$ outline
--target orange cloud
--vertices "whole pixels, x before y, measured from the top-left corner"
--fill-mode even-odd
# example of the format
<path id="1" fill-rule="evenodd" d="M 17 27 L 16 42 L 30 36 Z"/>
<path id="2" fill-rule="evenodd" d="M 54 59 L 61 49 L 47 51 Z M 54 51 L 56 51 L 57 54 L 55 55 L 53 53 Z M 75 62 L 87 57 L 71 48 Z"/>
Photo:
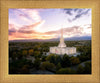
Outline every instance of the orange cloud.
<path id="1" fill-rule="evenodd" d="M 34 24 L 30 25 L 26 25 L 22 27 L 19 27 L 21 28 L 17 31 L 20 33 L 27 33 L 25 34 L 37 33 L 34 31 L 34 27 L 35 28 L 40 25 L 41 25 L 42 21 L 41 21 L 39 22 L 38 22 Z"/>
<path id="2" fill-rule="evenodd" d="M 35 28 L 40 25 L 41 25 L 42 21 L 35 23 L 31 25 L 24 25 L 23 27 L 19 27 L 19 28 L 20 29 L 16 30 L 14 25 L 13 24 L 9 24 L 9 29 L 10 27 L 9 32 L 9 38 L 10 40 L 15 39 L 26 38 L 24 39 L 30 38 L 28 39 L 33 38 L 37 38 L 38 37 L 39 39 L 39 35 L 44 34 L 42 33 L 37 32 L 33 29 Z"/>
<path id="3" fill-rule="evenodd" d="M 49 39 L 58 37 L 61 31 L 60 29 L 55 31 L 51 31 L 45 32 L 44 33 L 35 31 L 34 28 L 37 28 L 35 27 L 41 24 L 41 22 L 38 22 L 32 25 L 24 26 L 20 28 L 20 29 L 15 32 L 14 31 L 12 28 L 11 32 L 9 29 L 9 32 L 10 32 L 14 33 L 10 35 L 9 33 L 9 37 L 10 40 L 15 39 Z M 78 26 L 72 26 L 74 27 L 64 28 L 63 27 L 64 36 L 67 37 L 78 36 L 76 35 L 82 36 L 83 35 L 84 37 L 84 31 L 82 27 Z"/>

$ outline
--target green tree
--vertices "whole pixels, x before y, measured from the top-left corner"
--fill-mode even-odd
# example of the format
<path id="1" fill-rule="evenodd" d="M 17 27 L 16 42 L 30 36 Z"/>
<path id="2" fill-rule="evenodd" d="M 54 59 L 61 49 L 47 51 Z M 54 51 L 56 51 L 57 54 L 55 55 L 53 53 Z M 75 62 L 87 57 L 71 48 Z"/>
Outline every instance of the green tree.
<path id="1" fill-rule="evenodd" d="M 28 65 L 24 65 L 21 70 L 21 73 L 24 74 L 29 74 L 29 69 L 28 68 L 29 66 Z"/>
<path id="2" fill-rule="evenodd" d="M 77 73 L 80 74 L 84 74 L 84 67 L 81 65 L 79 65 L 77 69 Z"/>
<path id="3" fill-rule="evenodd" d="M 91 62 L 85 62 L 84 73 L 87 74 L 91 74 Z"/>
<path id="4" fill-rule="evenodd" d="M 11 65 L 9 67 L 9 74 L 17 74 L 18 72 L 18 68 L 15 67 Z"/>
<path id="5" fill-rule="evenodd" d="M 27 50 L 23 50 L 22 53 L 23 56 L 27 56 L 28 53 Z"/>
<path id="6" fill-rule="evenodd" d="M 34 51 L 34 54 L 35 58 L 39 58 L 40 56 L 40 51 Z"/>
<path id="7" fill-rule="evenodd" d="M 12 59 L 15 60 L 18 56 L 16 52 L 13 52 L 12 55 Z"/>
<path id="8" fill-rule="evenodd" d="M 34 62 L 34 67 L 37 69 L 39 69 L 41 62 L 39 58 L 36 58 Z"/>
<path id="9" fill-rule="evenodd" d="M 20 50 L 19 52 L 17 52 L 18 59 L 22 59 L 23 55 L 22 57 L 22 54 Z"/>
<path id="10" fill-rule="evenodd" d="M 52 70 L 50 71 L 54 70 L 55 66 L 53 63 L 47 62 L 43 62 L 41 65 L 41 69 L 44 70 Z"/>
<path id="11" fill-rule="evenodd" d="M 62 68 L 60 63 L 58 63 L 56 67 L 56 70 L 58 70 Z"/>
<path id="12" fill-rule="evenodd" d="M 39 51 L 40 47 L 40 45 L 35 45 L 34 47 L 34 51 Z"/>
<path id="13" fill-rule="evenodd" d="M 62 67 L 67 67 L 71 66 L 70 56 L 69 58 L 69 56 L 65 54 L 62 59 L 61 63 Z"/>
<path id="14" fill-rule="evenodd" d="M 54 54 L 51 54 L 47 56 L 46 59 L 48 61 L 51 63 L 54 63 L 55 64 L 56 59 Z"/>
<path id="15" fill-rule="evenodd" d="M 79 58 L 75 57 L 71 57 L 71 60 L 70 58 L 72 65 L 74 65 L 81 63 L 80 62 Z"/>
<path id="16" fill-rule="evenodd" d="M 62 60 L 61 56 L 57 55 L 56 54 L 55 59 L 56 59 L 55 64 L 56 66 L 59 62 L 60 64 Z"/>
<path id="17" fill-rule="evenodd" d="M 42 56 L 42 61 L 46 61 L 46 57 L 48 56 Z"/>
<path id="18" fill-rule="evenodd" d="M 63 68 L 59 69 L 57 72 L 56 70 L 56 74 L 73 74 L 77 73 L 73 70 L 69 68 Z"/>

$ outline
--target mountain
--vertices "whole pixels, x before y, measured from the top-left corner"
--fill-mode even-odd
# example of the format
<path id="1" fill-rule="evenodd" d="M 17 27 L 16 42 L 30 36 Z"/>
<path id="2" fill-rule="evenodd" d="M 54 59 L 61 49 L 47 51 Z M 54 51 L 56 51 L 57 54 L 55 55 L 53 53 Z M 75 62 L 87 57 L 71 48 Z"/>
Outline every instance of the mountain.
<path id="1" fill-rule="evenodd" d="M 41 42 L 54 41 L 59 41 L 61 39 L 59 38 L 54 38 L 52 39 L 44 39 L 46 40 L 42 39 L 29 39 L 17 40 L 11 40 L 8 42 Z M 79 36 L 81 37 L 76 37 L 64 38 L 65 41 L 70 41 L 83 40 L 91 40 L 91 36 Z"/>
<path id="2" fill-rule="evenodd" d="M 81 37 L 77 37 L 65 38 L 65 41 L 69 41 L 72 40 L 70 41 L 79 40 L 91 40 L 91 36 L 79 36 Z"/>

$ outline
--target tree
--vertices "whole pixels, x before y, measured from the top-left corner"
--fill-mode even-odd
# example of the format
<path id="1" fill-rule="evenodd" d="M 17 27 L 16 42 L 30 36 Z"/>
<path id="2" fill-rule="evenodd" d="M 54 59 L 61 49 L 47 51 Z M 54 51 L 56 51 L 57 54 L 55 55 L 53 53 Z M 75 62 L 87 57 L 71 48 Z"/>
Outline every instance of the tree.
<path id="1" fill-rule="evenodd" d="M 56 59 L 55 64 L 56 66 L 59 62 L 60 64 L 62 60 L 61 56 L 56 55 L 55 58 Z"/>
<path id="2" fill-rule="evenodd" d="M 39 58 L 40 57 L 39 54 L 40 56 L 40 51 L 34 51 L 34 54 L 35 58 Z"/>
<path id="3" fill-rule="evenodd" d="M 29 66 L 28 65 L 24 65 L 21 70 L 21 73 L 24 74 L 29 74 L 29 69 L 28 68 Z"/>
<path id="4" fill-rule="evenodd" d="M 55 65 L 56 58 L 55 60 L 55 55 L 53 54 L 51 54 L 47 56 L 46 60 L 50 62 L 50 63 L 54 63 Z"/>
<path id="5" fill-rule="evenodd" d="M 69 56 L 65 54 L 62 59 L 61 63 L 62 67 L 67 67 L 71 66 L 70 56 L 69 58 Z"/>
<path id="6" fill-rule="evenodd" d="M 51 54 L 47 56 L 46 60 L 49 61 L 50 61 L 51 57 L 55 55 L 53 54 Z"/>
<path id="7" fill-rule="evenodd" d="M 75 57 L 71 57 L 71 60 L 70 58 L 72 65 L 74 65 L 81 63 L 80 62 L 79 58 Z"/>
<path id="8" fill-rule="evenodd" d="M 56 70 L 59 70 L 61 68 L 61 64 L 59 62 L 56 67 Z"/>
<path id="9" fill-rule="evenodd" d="M 28 53 L 27 50 L 23 50 L 22 53 L 23 56 L 27 56 Z"/>
<path id="10" fill-rule="evenodd" d="M 32 61 L 33 60 L 27 60 L 26 64 L 30 67 L 27 67 L 30 69 L 34 67 L 34 65 Z"/>
<path id="11" fill-rule="evenodd" d="M 57 72 L 56 70 L 56 74 L 73 74 L 77 73 L 73 70 L 69 68 L 63 68 L 59 69 Z"/>
<path id="12" fill-rule="evenodd" d="M 91 62 L 85 62 L 84 73 L 87 74 L 91 74 Z"/>
<path id="13" fill-rule="evenodd" d="M 55 66 L 53 63 L 47 62 L 43 62 L 41 65 L 41 69 L 44 70 L 52 70 L 50 71 L 54 70 Z"/>
<path id="14" fill-rule="evenodd" d="M 15 67 L 11 65 L 9 67 L 9 74 L 17 74 L 18 72 L 18 68 Z"/>
<path id="15" fill-rule="evenodd" d="M 84 74 L 84 67 L 81 65 L 79 65 L 77 69 L 77 73 L 80 74 Z"/>
<path id="16" fill-rule="evenodd" d="M 46 57 L 48 56 L 42 56 L 42 61 L 46 61 Z"/>
<path id="17" fill-rule="evenodd" d="M 12 55 L 12 59 L 15 60 L 18 56 L 16 52 L 13 52 Z"/>
<path id="18" fill-rule="evenodd" d="M 36 58 L 34 62 L 34 67 L 37 69 L 39 69 L 41 62 L 39 58 Z"/>
<path id="19" fill-rule="evenodd" d="M 33 53 L 33 49 L 30 49 L 29 51 L 29 55 L 32 55 Z"/>
<path id="20" fill-rule="evenodd" d="M 19 52 L 21 51 L 17 52 L 18 59 L 22 59 L 23 56 L 21 52 Z"/>
<path id="21" fill-rule="evenodd" d="M 40 47 L 40 45 L 35 45 L 34 47 L 34 51 L 38 51 Z"/>

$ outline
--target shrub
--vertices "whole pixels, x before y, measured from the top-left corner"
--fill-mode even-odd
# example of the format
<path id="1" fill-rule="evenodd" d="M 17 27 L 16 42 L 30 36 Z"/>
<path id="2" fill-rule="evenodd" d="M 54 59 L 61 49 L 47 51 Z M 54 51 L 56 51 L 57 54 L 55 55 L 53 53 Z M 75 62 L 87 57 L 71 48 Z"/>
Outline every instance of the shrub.
<path id="1" fill-rule="evenodd" d="M 28 53 L 27 50 L 23 50 L 22 53 L 23 56 L 27 56 Z"/>
<path id="2" fill-rule="evenodd" d="M 54 70 L 55 66 L 53 63 L 47 62 L 43 62 L 41 66 L 41 69 L 44 70 L 52 70 L 50 71 Z"/>
<path id="3" fill-rule="evenodd" d="M 24 65 L 21 70 L 21 73 L 24 74 L 29 74 L 29 69 L 28 68 L 29 66 L 28 65 Z"/>
<path id="4" fill-rule="evenodd" d="M 80 62 L 79 58 L 75 57 L 71 57 L 71 60 L 70 58 L 72 65 L 74 65 L 81 63 Z"/>
<path id="5" fill-rule="evenodd" d="M 34 53 L 33 49 L 30 49 L 29 51 L 29 55 L 33 55 L 33 51 Z"/>
<path id="6" fill-rule="evenodd" d="M 39 69 L 41 62 L 39 58 L 35 59 L 34 63 L 34 67 L 37 69 Z"/>
<path id="7" fill-rule="evenodd" d="M 73 74 L 77 73 L 73 70 L 69 68 L 63 68 L 59 69 L 57 72 L 56 70 L 56 74 Z"/>
<path id="8" fill-rule="evenodd" d="M 91 62 L 85 62 L 84 73 L 87 74 L 91 74 Z"/>
<path id="9" fill-rule="evenodd" d="M 56 67 L 56 70 L 59 70 L 61 68 L 61 64 L 59 62 Z"/>
<path id="10" fill-rule="evenodd" d="M 55 65 L 56 58 L 55 60 L 55 55 L 53 54 L 51 54 L 47 56 L 46 60 L 50 62 L 50 63 L 54 63 Z"/>
<path id="11" fill-rule="evenodd" d="M 40 51 L 34 51 L 34 54 L 35 58 L 40 58 L 39 55 L 40 55 Z"/>
<path id="12" fill-rule="evenodd" d="M 42 56 L 42 61 L 46 61 L 46 57 L 48 56 Z"/>
<path id="13" fill-rule="evenodd" d="M 65 54 L 62 59 L 61 63 L 62 67 L 67 67 L 71 66 L 70 56 L 69 58 L 69 56 Z"/>
<path id="14" fill-rule="evenodd" d="M 77 73 L 80 74 L 84 74 L 84 67 L 81 65 L 79 65 L 77 69 Z"/>

